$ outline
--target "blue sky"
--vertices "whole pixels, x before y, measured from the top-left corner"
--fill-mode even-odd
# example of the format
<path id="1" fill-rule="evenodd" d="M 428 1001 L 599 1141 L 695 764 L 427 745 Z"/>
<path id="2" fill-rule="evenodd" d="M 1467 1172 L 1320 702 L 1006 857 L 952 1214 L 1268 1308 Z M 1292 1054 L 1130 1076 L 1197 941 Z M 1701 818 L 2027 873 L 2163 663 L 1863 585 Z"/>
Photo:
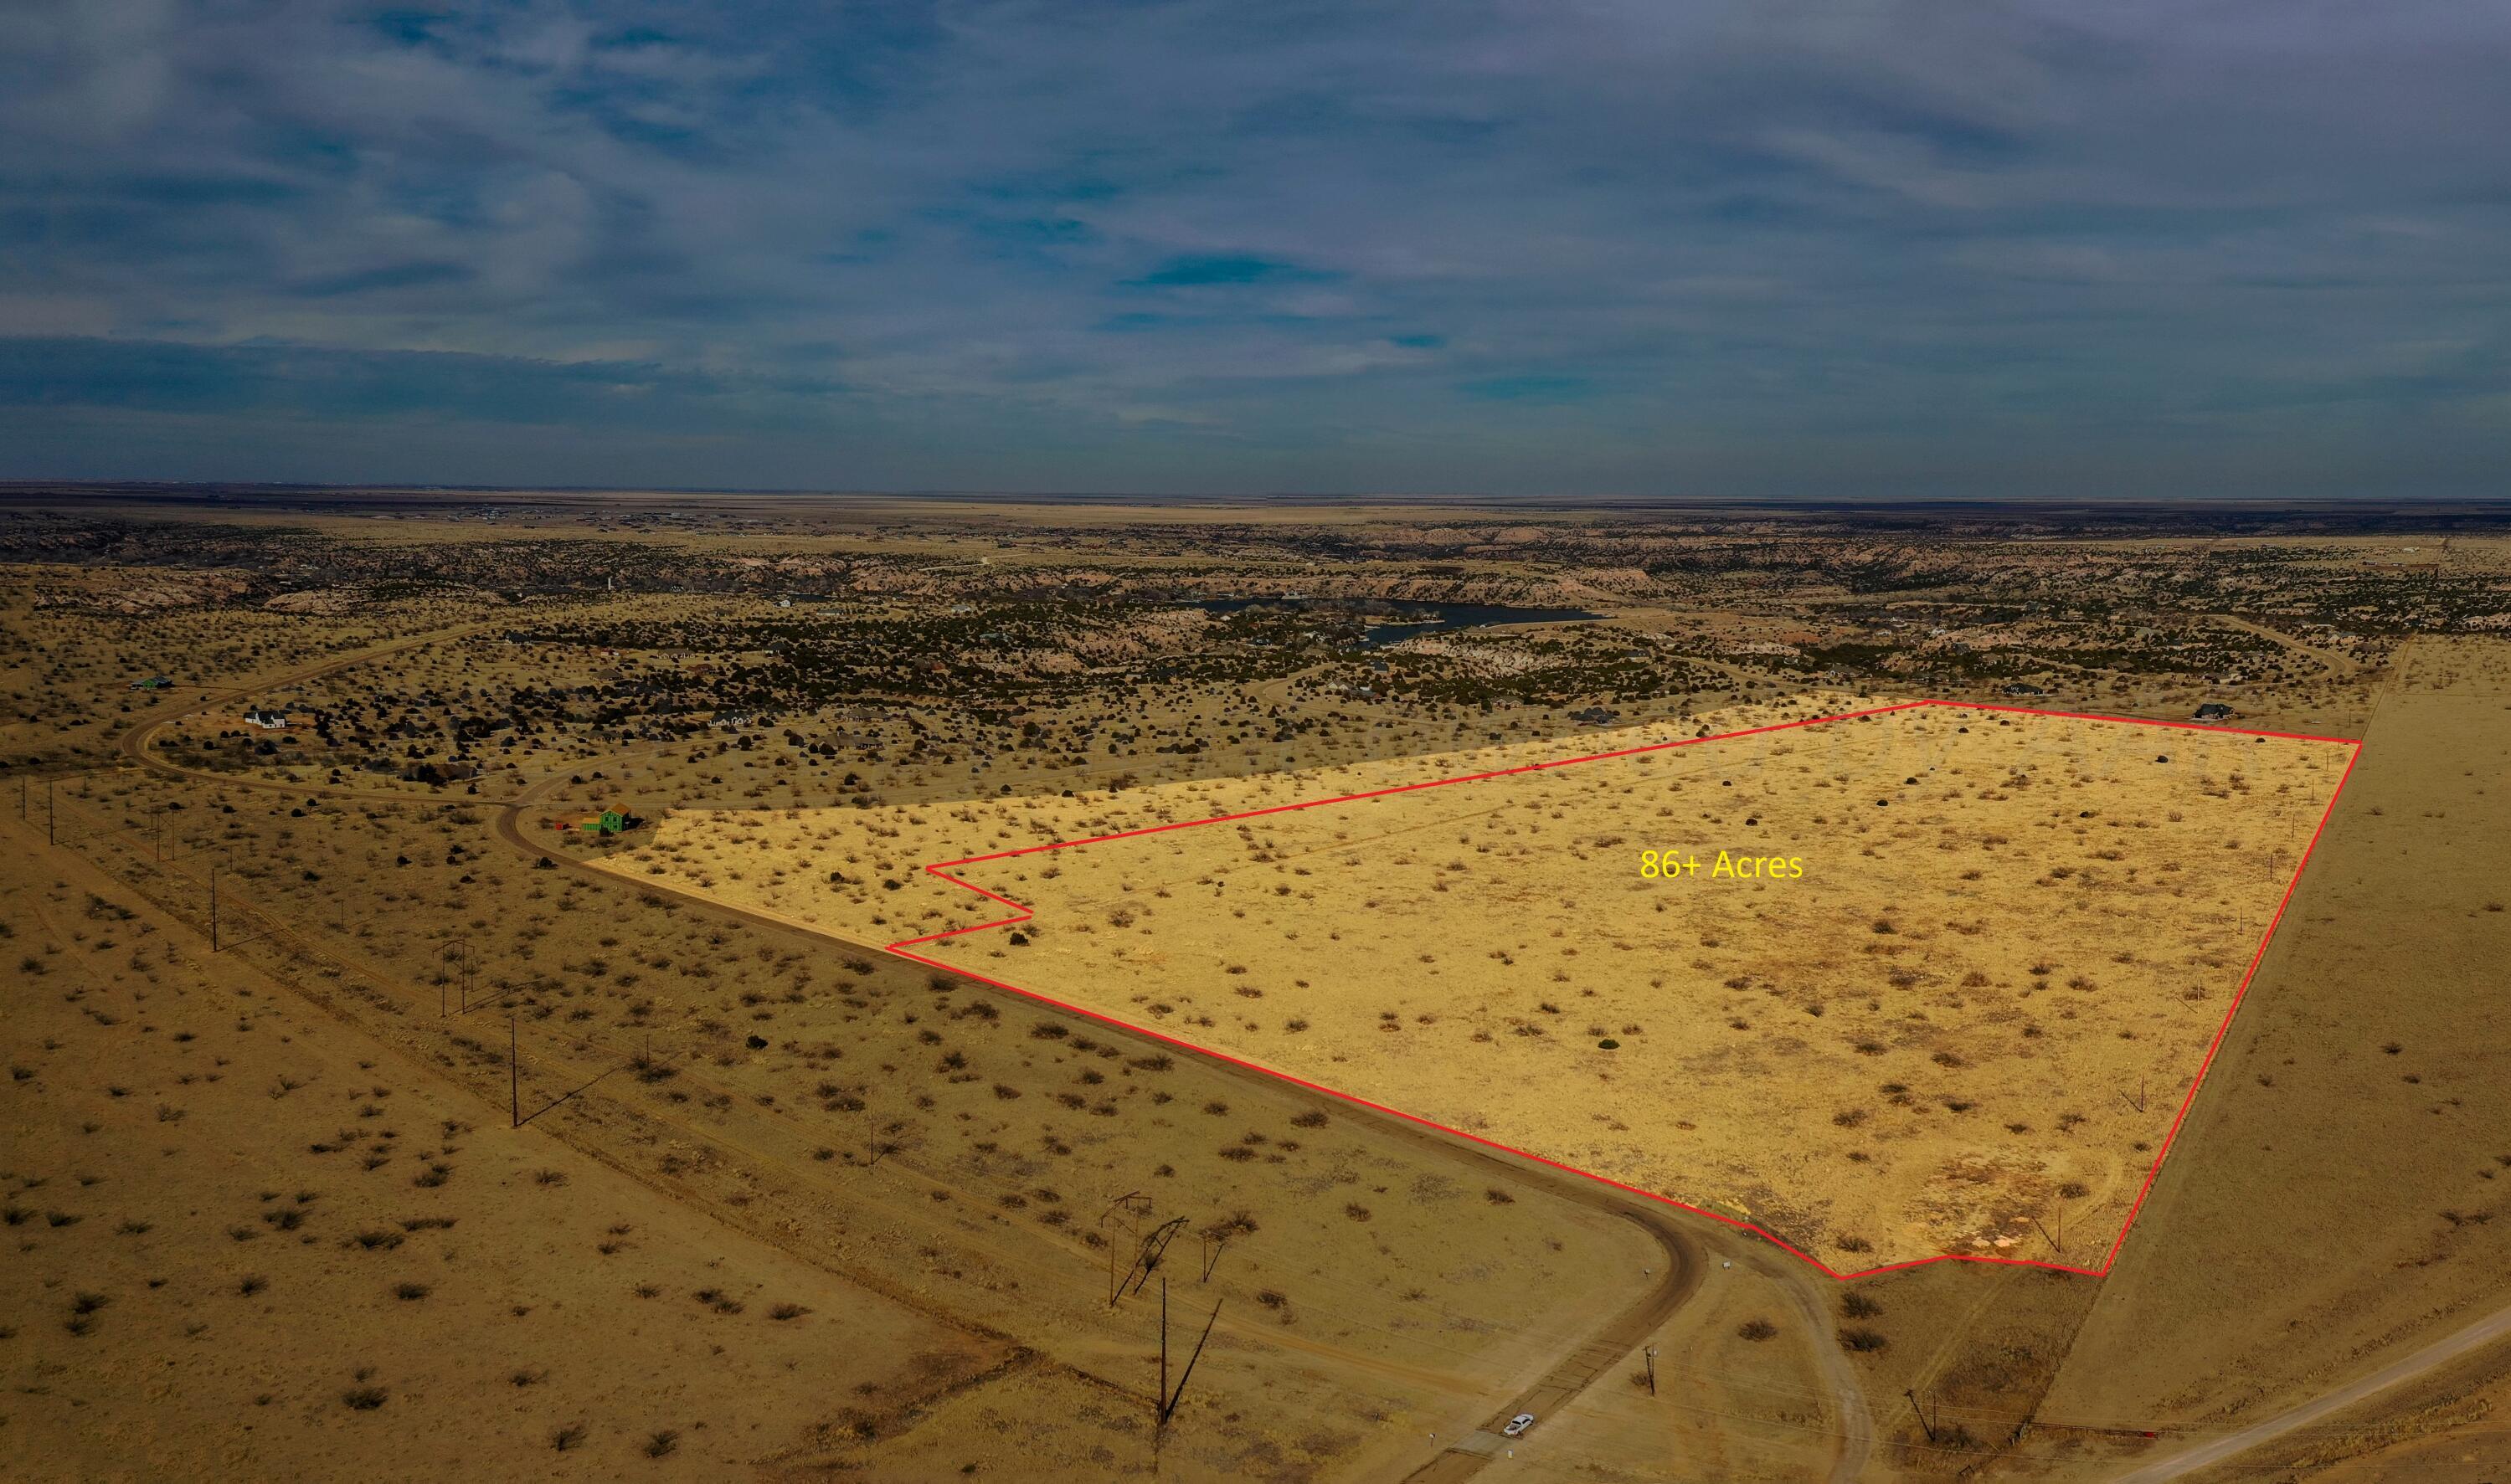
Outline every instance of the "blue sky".
<path id="1" fill-rule="evenodd" d="M 1435 4 L 1051 3 L 404 6 L 38 0 L 0 11 L 0 476 L 836 488 L 2137 498 L 2501 493 L 2511 424 L 2511 6 L 2459 0 L 1944 4 L 1939 0 L 1445 0 Z"/>

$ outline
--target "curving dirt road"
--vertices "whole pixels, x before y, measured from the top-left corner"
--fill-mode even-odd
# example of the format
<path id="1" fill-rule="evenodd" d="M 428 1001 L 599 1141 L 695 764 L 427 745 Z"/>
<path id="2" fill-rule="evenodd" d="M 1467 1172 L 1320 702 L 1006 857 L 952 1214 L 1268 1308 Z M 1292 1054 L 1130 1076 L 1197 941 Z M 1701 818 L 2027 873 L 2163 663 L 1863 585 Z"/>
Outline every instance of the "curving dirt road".
<path id="1" fill-rule="evenodd" d="M 2228 614 L 2214 614 L 2213 618 L 2222 626 L 2266 639 L 2287 651 L 2313 661 L 2337 678 L 2350 678 L 2360 673 L 2364 667 L 2361 662 L 2340 653 L 2312 646 L 2279 629 Z"/>
<path id="2" fill-rule="evenodd" d="M 1436 1455 L 1408 1476 L 1408 1484 L 1453 1484 L 1486 1466 L 1505 1419 L 1524 1411 L 1552 1417 L 1598 1378 L 1613 1370 L 1682 1306 L 1699 1284 L 1707 1263 L 1702 1235 L 1683 1229 L 1672 1210 L 1633 1199 L 1598 1182 L 1559 1172 L 1361 1107 L 1336 1103 L 1336 1114 L 1368 1125 L 1378 1135 L 1491 1165 L 1565 1199 L 1632 1221 L 1657 1244 L 1665 1259 L 1652 1284 L 1559 1359 L 1538 1380 L 1494 1408 L 1484 1429 Z M 151 743 L 157 732 L 173 721 L 248 692 L 204 692 L 129 729 L 117 739 L 118 749 L 135 764 L 159 774 L 230 786 L 345 799 L 425 803 L 424 796 L 332 785 L 248 779 L 186 767 L 158 755 Z M 1816 1343 L 1841 1422 L 1831 1480 L 1848 1484 L 1862 1474 L 1871 1445 L 1872 1426 L 1854 1373 L 1828 1344 Z M 564 775 L 553 773 L 504 798 L 465 796 L 460 802 L 498 808 L 494 837 L 523 857 L 618 883 L 616 874 L 535 842 L 522 831 L 522 814 L 534 797 Z M 659 883 L 638 882 L 637 886 L 774 932 L 858 950 L 885 952 L 887 947 L 757 912 Z M 491 627 L 477 624 L 376 646 L 252 682 L 252 691 L 309 680 L 408 649 Z M 1792 1301 L 1818 1339 L 1828 1338 L 1829 1325 L 1820 1304 L 1799 1282 L 1789 1282 Z M 1275 1089 L 1288 1084 L 1221 1058 L 1200 1058 L 1234 1077 Z"/>
<path id="3" fill-rule="evenodd" d="M 248 778 L 176 764 L 158 754 L 152 745 L 157 733 L 172 723 L 217 704 L 231 704 L 250 695 L 281 686 L 298 684 L 426 644 L 459 638 L 494 627 L 483 623 L 451 628 L 372 646 L 310 665 L 253 679 L 238 687 L 198 687 L 181 700 L 121 733 L 115 740 L 116 748 L 135 764 L 166 776 L 254 790 L 291 792 L 343 799 L 403 803 L 454 802 L 432 800 L 418 793 L 359 790 L 336 785 L 320 785 Z M 464 801 L 485 803 L 501 802 L 466 797 Z"/>
<path id="4" fill-rule="evenodd" d="M 1474 1476 L 1487 1464 L 1500 1440 L 1500 1428 L 1514 1416 L 1530 1413 L 1540 1419 L 1554 1416 L 1594 1381 L 1621 1367 L 1633 1351 L 1677 1312 L 1698 1286 L 1705 1267 L 1704 1256 L 1691 1241 L 1666 1225 L 1654 1225 L 1624 1205 L 1614 1208 L 1648 1231 L 1664 1248 L 1670 1263 L 1662 1278 L 1640 1300 L 1560 1357 L 1543 1377 L 1494 1411 L 1476 1432 L 1449 1447 L 1407 1476 L 1407 1484 L 1449 1484 Z"/>

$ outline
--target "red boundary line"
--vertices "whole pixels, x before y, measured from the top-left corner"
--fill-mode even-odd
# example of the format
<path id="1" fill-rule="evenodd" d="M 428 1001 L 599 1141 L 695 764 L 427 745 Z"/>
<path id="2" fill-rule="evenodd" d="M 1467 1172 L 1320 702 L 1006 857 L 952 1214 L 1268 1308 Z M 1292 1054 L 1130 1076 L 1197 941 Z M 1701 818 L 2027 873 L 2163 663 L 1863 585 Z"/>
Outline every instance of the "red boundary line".
<path id="1" fill-rule="evenodd" d="M 2363 745 L 2362 740 L 2201 725 L 2149 719 L 1928 699 L 1842 713 L 1294 803 L 925 864 L 924 872 L 1014 909 L 1010 917 L 893 942 L 885 951 L 1179 1049 L 1256 1072 L 1324 1095 L 1656 1201 L 1759 1237 L 1841 1282 L 1947 1261 L 2037 1268 L 2095 1277 L 2108 1275 L 2161 1170 L 2348 781 Z M 1842 1274 L 1764 1228 L 1181 1039 L 909 950 L 938 940 L 1030 921 L 1034 913 L 1024 904 L 950 874 L 950 868 L 1223 822 L 1360 801 L 1806 727 L 1858 720 L 1925 706 L 2145 726 L 2342 745 L 2353 750 L 2300 856 L 2125 1219 L 2099 1268 L 2001 1256 L 1945 1253 Z"/>

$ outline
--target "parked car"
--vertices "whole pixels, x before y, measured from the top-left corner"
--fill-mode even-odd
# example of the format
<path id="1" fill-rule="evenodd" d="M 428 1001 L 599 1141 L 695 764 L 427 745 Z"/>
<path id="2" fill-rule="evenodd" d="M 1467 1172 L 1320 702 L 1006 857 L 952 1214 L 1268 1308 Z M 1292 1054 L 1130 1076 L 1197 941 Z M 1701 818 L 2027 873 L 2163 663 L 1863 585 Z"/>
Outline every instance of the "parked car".
<path id="1" fill-rule="evenodd" d="M 1505 1425 L 1502 1430 L 1504 1436 L 1516 1437 L 1522 1434 L 1532 1426 L 1536 1419 L 1533 1414 L 1525 1413 L 1518 1415 Z"/>

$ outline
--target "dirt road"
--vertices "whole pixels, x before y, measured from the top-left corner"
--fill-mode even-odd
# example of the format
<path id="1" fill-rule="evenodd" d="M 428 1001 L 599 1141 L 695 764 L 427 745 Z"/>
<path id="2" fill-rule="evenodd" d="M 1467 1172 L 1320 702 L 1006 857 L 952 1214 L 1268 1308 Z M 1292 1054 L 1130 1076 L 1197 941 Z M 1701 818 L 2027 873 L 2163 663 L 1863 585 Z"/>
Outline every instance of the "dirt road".
<path id="1" fill-rule="evenodd" d="M 2218 614 L 2213 616 L 2217 622 L 2228 628 L 2269 640 L 2289 652 L 2302 656 L 2320 665 L 2330 673 L 2340 678 L 2350 678 L 2360 673 L 2363 667 L 2361 663 L 2344 654 L 2312 646 L 2281 630 L 2231 615 Z"/>
<path id="2" fill-rule="evenodd" d="M 2311 1426 L 2346 1408 L 2511 1335 L 2511 1307 L 2495 1312 L 2390 1364 L 2268 1420 L 2144 1465 L 2120 1477 L 2119 1484 L 2155 1484 L 2183 1477 L 2232 1458 L 2281 1436 Z"/>
<path id="3" fill-rule="evenodd" d="M 427 632 L 253 679 L 235 687 L 200 687 L 117 737 L 116 747 L 135 764 L 164 775 L 238 788 L 297 793 L 358 801 L 406 803 L 456 802 L 414 792 L 388 792 L 259 779 L 184 766 L 167 759 L 152 746 L 157 733 L 172 723 L 218 704 L 230 704 L 249 696 L 281 686 L 299 684 L 426 644 L 463 637 L 494 627 L 486 624 L 472 624 Z M 463 802 L 493 803 L 498 801 L 464 797 Z"/>
<path id="4" fill-rule="evenodd" d="M 1449 1484 L 1475 1475 L 1487 1465 L 1508 1420 L 1522 1413 L 1543 1418 L 1558 1413 L 1589 1385 L 1614 1369 L 1680 1309 L 1697 1287 L 1705 1266 L 1705 1254 L 1670 1224 L 1621 1206 L 1620 1213 L 1639 1223 L 1665 1250 L 1669 1263 L 1661 1278 L 1643 1296 L 1559 1358 L 1540 1380 L 1495 1410 L 1479 1430 L 1446 1449 L 1406 1477 L 1409 1484 Z"/>
<path id="5" fill-rule="evenodd" d="M 1834 1329 L 1818 1279 L 1800 1269 L 1789 1272 L 1786 1285 L 1792 1306 L 1814 1339 L 1813 1355 L 1834 1399 L 1836 1419 L 1835 1454 L 1828 1484 L 1854 1484 L 1863 1476 L 1875 1431 L 1857 1375 L 1843 1349 L 1833 1341 Z"/>

